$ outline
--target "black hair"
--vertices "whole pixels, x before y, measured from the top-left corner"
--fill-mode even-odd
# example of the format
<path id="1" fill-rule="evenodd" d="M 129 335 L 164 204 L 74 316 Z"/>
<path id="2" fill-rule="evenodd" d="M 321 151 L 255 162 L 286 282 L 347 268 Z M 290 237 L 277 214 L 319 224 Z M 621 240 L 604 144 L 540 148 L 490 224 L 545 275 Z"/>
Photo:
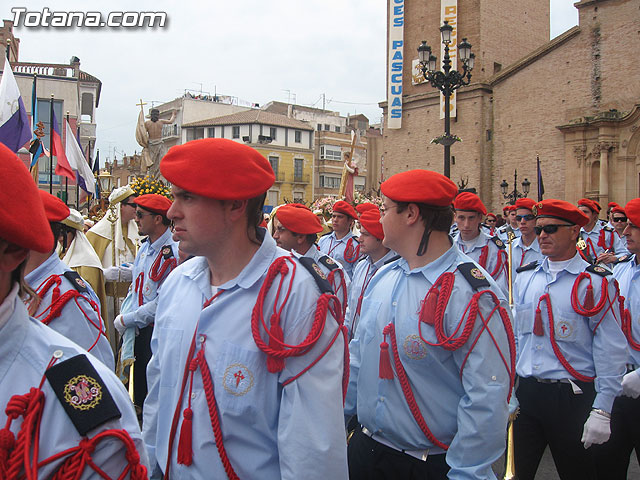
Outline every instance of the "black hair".
<path id="1" fill-rule="evenodd" d="M 413 203 L 417 206 L 424 225 L 424 232 L 416 254 L 421 257 L 426 252 L 431 231 L 436 231 L 448 233 L 452 224 L 454 215 L 454 208 L 450 205 L 442 207 L 413 202 L 396 202 L 398 206 L 396 212 L 400 213 L 407 209 L 410 203 Z"/>

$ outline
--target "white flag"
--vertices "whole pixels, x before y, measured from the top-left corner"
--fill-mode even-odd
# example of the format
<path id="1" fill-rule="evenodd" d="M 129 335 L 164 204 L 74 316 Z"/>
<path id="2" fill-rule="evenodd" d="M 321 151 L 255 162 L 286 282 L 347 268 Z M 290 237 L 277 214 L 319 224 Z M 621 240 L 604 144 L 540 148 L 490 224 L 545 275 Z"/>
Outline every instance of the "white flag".
<path id="1" fill-rule="evenodd" d="M 93 173 L 71 128 L 68 121 L 66 123 L 66 141 L 65 150 L 67 158 L 72 169 L 78 173 L 78 185 L 83 188 L 86 192 L 91 193 L 95 192 L 95 180 Z"/>

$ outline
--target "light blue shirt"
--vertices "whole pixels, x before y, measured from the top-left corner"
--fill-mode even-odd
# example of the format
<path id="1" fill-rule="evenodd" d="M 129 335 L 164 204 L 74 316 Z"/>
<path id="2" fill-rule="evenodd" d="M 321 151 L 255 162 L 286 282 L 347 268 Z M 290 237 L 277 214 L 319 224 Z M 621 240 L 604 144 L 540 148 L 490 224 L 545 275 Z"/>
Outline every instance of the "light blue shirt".
<path id="1" fill-rule="evenodd" d="M 418 328 L 421 324 L 422 338 L 437 343 L 434 327 L 419 321 L 421 305 L 429 289 L 444 272 L 455 272 L 455 280 L 451 296 L 444 315 L 444 329 L 450 336 L 458 326 L 474 291 L 456 267 L 461 263 L 472 262 L 453 245 L 444 255 L 426 266 L 410 270 L 406 260 L 400 259 L 382 267 L 371 281 L 364 298 L 359 325 L 354 338 L 350 343 L 351 371 L 345 414 L 351 415 L 357 412 L 359 422 L 369 430 L 400 449 L 411 450 L 431 449 L 430 454 L 443 453 L 431 444 L 416 422 L 409 408 L 396 375 L 393 380 L 379 379 L 380 344 L 383 340 L 383 330 L 388 323 L 395 323 L 399 356 L 406 372 L 419 408 L 428 426 L 438 440 L 450 445 L 445 458 L 450 468 L 448 479 L 496 479 L 490 467 L 504 452 L 508 412 L 509 374 L 489 334 L 483 333 L 471 351 L 473 340 L 454 351 L 425 344 L 420 338 Z M 508 340 L 500 316 L 495 312 L 488 324 L 505 358 L 509 358 Z M 498 297 L 503 308 L 507 308 L 507 302 L 499 286 L 479 267 L 486 276 L 491 289 Z M 494 303 L 484 294 L 479 301 L 479 309 L 486 318 L 494 308 Z M 483 322 L 476 321 L 470 338 L 475 339 Z M 461 375 L 461 367 L 466 357 L 466 363 Z"/>
<path id="2" fill-rule="evenodd" d="M 517 268 L 528 264 L 537 260 L 540 264 L 544 260 L 545 256 L 541 253 L 537 237 L 533 241 L 529 246 L 524 246 L 522 242 L 522 236 L 515 238 L 512 245 L 512 278 L 514 282 L 517 274 Z M 507 244 L 507 249 L 509 248 Z"/>
<path id="3" fill-rule="evenodd" d="M 344 279 L 347 299 L 350 290 L 351 280 L 341 263 L 338 262 L 334 259 L 322 253 L 316 245 L 312 245 L 303 256 L 311 258 L 315 261 L 326 276 L 329 276 L 333 270 L 319 260 L 323 257 L 328 257 L 333 261 L 342 272 Z M 342 293 L 338 291 L 338 287 L 335 283 L 340 282 L 340 276 L 335 274 L 334 274 L 334 294 L 335 292 L 342 303 L 343 298 Z"/>
<path id="4" fill-rule="evenodd" d="M 541 304 L 542 321 L 544 330 L 544 336 L 533 335 L 535 313 L 540 297 L 546 293 L 550 294 L 554 325 L 555 339 L 562 354 L 573 368 L 582 375 L 595 377 L 596 397 L 592 406 L 610 412 L 615 398 L 621 393 L 621 381 L 627 357 L 626 341 L 618 322 L 618 304 L 616 299 L 612 309 L 605 308 L 598 314 L 592 317 L 584 317 L 575 312 L 571 300 L 571 292 L 578 275 L 586 270 L 589 265 L 577 253 L 563 271 L 559 271 L 555 280 L 549 270 L 548 257 L 535 269 L 522 272 L 517 275 L 514 287 L 515 316 L 518 345 L 517 374 L 521 377 L 534 377 L 544 379 L 572 379 L 571 375 L 560 362 L 553 350 L 549 334 L 550 325 L 546 301 Z M 597 306 L 601 293 L 601 276 L 590 272 L 595 302 Z M 585 278 L 581 283 L 577 295 L 583 305 L 588 282 Z M 614 277 L 608 274 L 609 298 L 613 300 L 615 296 Z M 594 330 L 599 322 L 595 335 Z"/>
<path id="5" fill-rule="evenodd" d="M 606 250 L 597 244 L 600 238 L 601 232 L 605 227 L 598 221 L 590 232 L 586 232 L 584 228 L 581 228 L 581 235 L 587 245 L 587 251 L 594 259 Z M 619 257 L 629 253 L 622 240 L 617 234 L 614 229 L 609 230 L 605 230 L 604 237 L 606 247 L 613 245 L 613 248 L 608 248 L 610 252 L 615 254 L 619 259 Z"/>
<path id="6" fill-rule="evenodd" d="M 637 263 L 637 258 L 634 254 L 631 259 L 615 265 L 614 270 L 614 275 L 619 284 L 620 294 L 625 297 L 625 306 L 629 311 L 631 315 L 631 329 L 633 341 L 640 344 L 640 267 Z M 628 362 L 640 368 L 640 352 L 635 350 L 628 344 L 629 357 Z"/>
<path id="7" fill-rule="evenodd" d="M 355 318 L 357 330 L 357 324 L 360 315 L 357 312 L 359 302 L 363 301 L 366 290 L 372 278 L 383 265 L 388 261 L 397 256 L 396 251 L 389 250 L 383 257 L 376 262 L 372 262 L 370 257 L 367 255 L 357 263 L 354 272 L 350 290 L 345 323 L 349 330 L 349 339 L 353 336 L 352 328 Z"/>
<path id="8" fill-rule="evenodd" d="M 486 263 L 483 267 L 488 273 L 497 272 L 492 276 L 506 295 L 508 292 L 508 260 L 505 248 L 499 248 L 489 235 L 480 231 L 478 236 L 474 240 L 472 245 L 468 246 L 462 241 L 460 233 L 454 239 L 454 245 L 458 247 L 462 253 L 468 256 L 475 262 L 480 264 L 479 260 L 486 245 L 488 251 Z M 500 268 L 497 268 L 499 262 L 501 263 Z"/>
<path id="9" fill-rule="evenodd" d="M 498 228 L 498 233 L 497 234 L 500 239 L 506 244 L 508 242 L 508 238 L 509 224 L 506 224 Z M 519 228 L 515 229 L 511 227 L 511 229 L 513 233 L 516 237 L 520 237 L 521 235 Z"/>
<path id="10" fill-rule="evenodd" d="M 343 257 L 349 240 L 351 240 L 353 250 L 355 255 L 358 245 L 357 239 L 351 230 L 341 239 L 337 240 L 335 231 L 320 238 L 318 242 L 318 246 L 321 252 L 338 261 L 344 268 L 350 279 L 351 278 L 358 258 L 354 258 L 352 263 L 348 261 Z"/>
<path id="11" fill-rule="evenodd" d="M 168 228 L 155 242 L 151 243 L 148 240 L 143 243 L 135 259 L 132 270 L 133 280 L 130 287 L 128 295 L 131 297 L 127 303 L 131 308 L 128 312 L 122 314 L 122 318 L 123 324 L 127 327 L 132 327 L 143 328 L 154 322 L 157 304 L 158 291 L 164 279 L 160 282 L 155 281 L 151 279 L 151 269 L 158 256 L 162 254 L 162 247 L 169 246 L 172 250 L 174 260 L 178 263 L 178 242 L 173 240 L 171 230 Z M 135 291 L 136 281 L 142 272 L 144 277 L 142 289 L 143 299 L 143 304 L 138 307 L 139 294 Z M 164 278 L 169 275 L 169 270 Z M 161 262 L 165 261 L 164 257 Z"/>
<path id="12" fill-rule="evenodd" d="M 205 334 L 205 357 L 212 376 L 225 448 L 231 464 L 240 478 L 281 479 L 347 479 L 346 442 L 342 410 L 343 338 L 341 334 L 324 357 L 309 370 L 287 386 L 282 384 L 304 369 L 321 354 L 337 331 L 337 322 L 328 314 L 325 327 L 318 343 L 303 356 L 286 358 L 284 371 L 269 374 L 266 363 L 267 357 L 256 345 L 251 330 L 252 312 L 269 267 L 276 258 L 291 255 L 277 247 L 272 237 L 266 234 L 258 251 L 238 276 L 218 287 L 224 291 L 204 310 L 203 303 L 212 297 L 209 268 L 205 257 L 196 257 L 180 265 L 165 282 L 159 300 L 151 347 L 153 355 L 147 370 L 149 392 L 144 407 L 144 438 L 156 476 L 165 469 L 170 431 L 190 345 L 196 332 L 196 352 L 200 349 Z M 176 463 L 182 413 L 188 402 L 188 385 L 181 401 L 180 420 L 171 457 L 171 476 L 182 479 L 226 478 L 215 442 L 199 369 L 194 375 L 191 403 L 193 414 L 192 440 L 193 444 L 193 465 L 187 466 Z M 310 331 L 320 292 L 315 280 L 299 262 L 295 260 L 296 266 L 292 289 L 280 318 L 286 344 L 300 344 Z M 280 281 L 277 277 L 265 300 L 264 314 L 268 321 Z M 288 261 L 289 270 L 284 283 L 286 291 L 293 268 Z M 283 301 L 286 292 L 282 292 L 278 305 Z"/>
<path id="13" fill-rule="evenodd" d="M 17 296 L 17 284 L 0 306 L 0 422 L 4 428 L 6 421 L 5 408 L 13 395 L 22 395 L 28 393 L 30 389 L 38 387 L 50 361 L 57 350 L 62 354 L 58 363 L 80 354 L 85 354 L 103 381 L 121 413 L 121 417 L 107 422 L 89 431 L 86 436 L 90 438 L 108 429 L 125 429 L 133 439 L 143 465 L 147 466 L 148 462 L 136 415 L 128 395 L 121 382 L 109 368 L 75 344 L 52 329 L 29 317 L 25 306 Z M 40 425 L 40 436 L 38 462 L 72 447 L 77 447 L 82 439 L 52 388 L 49 382 L 45 380 L 42 387 L 45 398 L 44 408 Z M 125 448 L 120 440 L 107 438 L 101 442 L 91 454 L 91 460 L 111 478 L 118 478 L 128 464 L 125 455 Z M 61 460 L 41 467 L 38 471 L 38 478 L 51 478 L 56 469 L 60 467 Z M 87 465 L 82 479 L 98 477 L 94 471 Z M 15 435 L 22 422 L 21 418 L 13 421 L 11 429 Z"/>
<path id="14" fill-rule="evenodd" d="M 89 351 L 113 371 L 115 368 L 115 362 L 112 348 L 105 334 L 106 330 L 99 312 L 100 302 L 89 283 L 85 281 L 84 285 L 88 291 L 75 299 L 70 299 L 63 308 L 59 317 L 53 319 L 48 323 L 49 327 Z M 72 270 L 59 259 L 58 255 L 54 252 L 49 258 L 35 269 L 25 276 L 25 281 L 35 290 L 42 286 L 45 281 L 52 275 L 57 275 L 62 280 L 59 287 L 61 296 L 70 290 L 78 290 L 63 274 Z M 41 320 L 49 316 L 54 287 L 51 287 L 44 296 L 34 316 L 37 319 Z M 98 308 L 97 313 L 92 307 L 88 300 L 92 300 Z"/>

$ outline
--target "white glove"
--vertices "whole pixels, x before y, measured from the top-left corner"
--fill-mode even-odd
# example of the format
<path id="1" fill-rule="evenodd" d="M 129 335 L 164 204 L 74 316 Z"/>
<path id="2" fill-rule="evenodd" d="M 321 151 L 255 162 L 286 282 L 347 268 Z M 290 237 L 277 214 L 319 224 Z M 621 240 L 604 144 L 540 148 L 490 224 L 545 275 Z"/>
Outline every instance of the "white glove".
<path id="1" fill-rule="evenodd" d="M 584 445 L 585 450 L 593 444 L 604 444 L 609 438 L 611 433 L 610 426 L 610 418 L 608 418 L 602 414 L 594 410 L 592 410 L 585 424 L 581 441 Z"/>
<path id="2" fill-rule="evenodd" d="M 104 270 L 104 276 L 106 281 L 115 281 L 128 282 L 132 281 L 132 266 L 125 265 L 121 266 L 115 266 L 109 267 Z"/>
<path id="3" fill-rule="evenodd" d="M 114 326 L 121 336 L 122 335 L 123 335 L 127 327 L 124 324 L 122 315 L 118 315 L 114 320 Z"/>
<path id="4" fill-rule="evenodd" d="M 640 396 L 640 371 L 636 370 L 623 375 L 622 384 L 622 395 L 630 397 L 635 399 Z"/>
<path id="5" fill-rule="evenodd" d="M 104 270 L 104 277 L 106 281 L 116 281 L 118 280 L 119 272 L 119 267 L 115 266 L 112 266 L 105 269 Z"/>
<path id="6" fill-rule="evenodd" d="M 133 274 L 132 269 L 133 271 L 133 265 L 130 263 L 124 263 L 120 268 L 120 281 L 127 282 L 131 282 Z"/>

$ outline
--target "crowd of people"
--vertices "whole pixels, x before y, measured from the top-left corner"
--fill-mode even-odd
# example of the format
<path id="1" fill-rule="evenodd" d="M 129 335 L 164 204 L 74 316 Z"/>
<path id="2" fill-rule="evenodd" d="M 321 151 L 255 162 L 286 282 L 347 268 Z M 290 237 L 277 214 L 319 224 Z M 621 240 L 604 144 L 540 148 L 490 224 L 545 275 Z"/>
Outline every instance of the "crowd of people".
<path id="1" fill-rule="evenodd" d="M 38 189 L 28 171 L 14 153 L 0 144 L 0 337 L 0 478 L 387 479 L 494 479 L 494 466 L 503 456 L 514 463 L 518 480 L 534 479 L 544 451 L 549 448 L 561 479 L 625 479 L 633 450 L 640 452 L 640 436 L 634 423 L 640 418 L 640 338 L 634 331 L 640 311 L 637 256 L 640 252 L 640 197 L 623 206 L 610 202 L 606 220 L 600 220 L 601 206 L 593 199 L 582 199 L 575 205 L 559 199 L 520 199 L 504 209 L 504 226 L 475 193 L 462 191 L 448 178 L 426 169 L 397 173 L 381 184 L 381 204 L 336 201 L 327 220 L 300 203 L 280 205 L 265 219 L 263 202 L 276 177 L 268 161 L 252 147 L 226 139 L 203 139 L 172 147 L 160 162 L 160 172 L 171 185 L 171 196 L 137 192 L 127 185 L 112 191 L 108 213 L 85 234 L 82 216 L 55 197 Z"/>

